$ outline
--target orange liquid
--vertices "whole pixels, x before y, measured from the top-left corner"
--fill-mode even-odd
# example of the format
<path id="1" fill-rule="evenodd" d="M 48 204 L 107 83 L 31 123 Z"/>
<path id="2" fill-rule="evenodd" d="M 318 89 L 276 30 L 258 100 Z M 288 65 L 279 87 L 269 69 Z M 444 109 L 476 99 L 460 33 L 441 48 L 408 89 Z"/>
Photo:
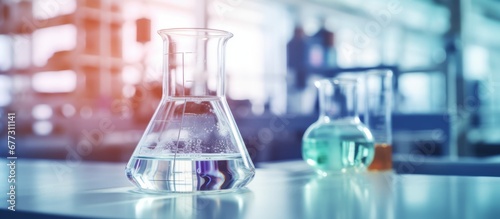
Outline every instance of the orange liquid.
<path id="1" fill-rule="evenodd" d="M 374 149 L 375 147 L 375 153 L 373 162 L 372 162 L 368 168 L 368 170 L 373 171 L 381 171 L 388 170 L 392 169 L 392 145 L 376 143 Z"/>

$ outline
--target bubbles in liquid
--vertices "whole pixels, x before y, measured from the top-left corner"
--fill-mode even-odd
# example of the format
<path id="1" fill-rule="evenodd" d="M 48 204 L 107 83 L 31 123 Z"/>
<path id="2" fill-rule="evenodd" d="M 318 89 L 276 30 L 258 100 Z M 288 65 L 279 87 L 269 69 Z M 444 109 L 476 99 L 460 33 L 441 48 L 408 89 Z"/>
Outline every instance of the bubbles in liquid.
<path id="1" fill-rule="evenodd" d="M 228 190 L 242 187 L 249 183 L 255 174 L 254 167 L 245 151 L 245 147 L 236 128 L 228 127 L 233 125 L 225 114 L 227 109 L 219 99 L 212 98 L 204 100 L 179 100 L 167 102 L 164 107 L 164 116 L 157 116 L 149 126 L 131 158 L 126 169 L 127 176 L 136 186 L 143 190 L 165 192 L 188 192 L 197 191 Z"/>

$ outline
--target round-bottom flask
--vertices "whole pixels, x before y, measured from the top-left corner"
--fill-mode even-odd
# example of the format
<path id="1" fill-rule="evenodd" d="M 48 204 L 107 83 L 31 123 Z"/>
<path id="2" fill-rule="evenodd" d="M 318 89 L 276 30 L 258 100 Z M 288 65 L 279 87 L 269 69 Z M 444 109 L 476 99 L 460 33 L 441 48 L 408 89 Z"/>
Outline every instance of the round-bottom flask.
<path id="1" fill-rule="evenodd" d="M 373 159 L 374 155 L 374 143 L 372 135 L 363 123 L 358 118 L 356 106 L 356 81 L 349 79 L 324 79 L 316 82 L 316 86 L 319 91 L 320 113 L 319 119 L 308 128 L 303 136 L 302 145 L 302 151 L 303 159 L 310 165 L 317 170 L 318 174 L 325 175 L 332 173 L 363 171 L 369 166 Z"/>

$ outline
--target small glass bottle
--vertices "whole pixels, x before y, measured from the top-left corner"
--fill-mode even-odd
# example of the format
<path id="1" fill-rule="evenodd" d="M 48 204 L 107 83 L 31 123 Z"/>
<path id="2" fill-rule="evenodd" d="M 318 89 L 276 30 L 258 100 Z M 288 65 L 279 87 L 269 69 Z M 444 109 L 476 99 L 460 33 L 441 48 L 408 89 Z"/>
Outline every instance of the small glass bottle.
<path id="1" fill-rule="evenodd" d="M 357 81 L 350 79 L 323 79 L 315 82 L 315 84 L 319 91 L 320 114 L 319 119 L 308 128 L 303 136 L 302 149 L 303 159 L 310 165 L 315 168 L 320 175 L 326 175 L 330 173 L 363 171 L 369 166 L 373 159 L 374 155 L 374 141 L 371 133 L 358 117 L 357 108 L 356 89 Z"/>

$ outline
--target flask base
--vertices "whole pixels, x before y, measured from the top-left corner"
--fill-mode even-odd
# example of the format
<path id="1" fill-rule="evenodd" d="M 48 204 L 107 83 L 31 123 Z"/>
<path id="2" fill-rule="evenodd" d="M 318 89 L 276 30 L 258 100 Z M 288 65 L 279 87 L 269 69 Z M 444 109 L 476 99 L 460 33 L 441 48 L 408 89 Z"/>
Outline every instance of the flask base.
<path id="1" fill-rule="evenodd" d="M 254 168 L 247 168 L 241 156 L 225 155 L 219 155 L 215 157 L 212 155 L 202 155 L 194 157 L 185 157 L 178 155 L 179 156 L 159 157 L 155 157 L 135 156 L 131 158 L 126 170 L 127 177 L 141 190 L 149 192 L 186 192 L 209 191 L 234 190 L 245 186 L 251 181 L 255 173 Z"/>

